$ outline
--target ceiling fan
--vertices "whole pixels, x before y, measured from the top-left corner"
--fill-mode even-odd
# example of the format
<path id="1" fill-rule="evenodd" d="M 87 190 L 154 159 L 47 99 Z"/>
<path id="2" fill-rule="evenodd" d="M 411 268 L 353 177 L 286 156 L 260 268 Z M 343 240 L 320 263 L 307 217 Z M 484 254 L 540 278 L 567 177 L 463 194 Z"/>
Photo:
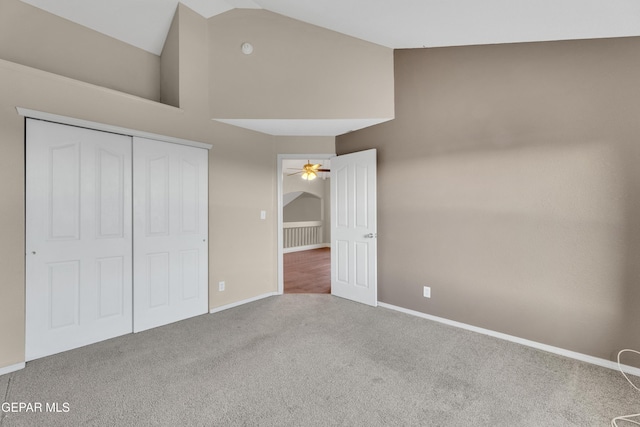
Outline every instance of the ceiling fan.
<path id="1" fill-rule="evenodd" d="M 307 163 L 301 169 L 294 173 L 289 174 L 286 176 L 290 176 L 302 173 L 302 178 L 306 180 L 312 180 L 316 178 L 318 172 L 330 172 L 330 169 L 321 169 L 322 164 L 311 164 L 308 159 Z"/>

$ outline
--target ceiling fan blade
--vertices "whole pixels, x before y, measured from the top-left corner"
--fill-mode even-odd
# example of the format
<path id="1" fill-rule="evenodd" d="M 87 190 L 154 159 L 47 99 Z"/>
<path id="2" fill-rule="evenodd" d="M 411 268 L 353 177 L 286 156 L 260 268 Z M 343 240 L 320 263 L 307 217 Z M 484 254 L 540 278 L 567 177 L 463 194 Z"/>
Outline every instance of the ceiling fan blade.
<path id="1" fill-rule="evenodd" d="M 290 176 L 302 173 L 305 171 L 299 171 L 294 173 L 288 174 L 286 175 L 289 176 Z"/>
<path id="2" fill-rule="evenodd" d="M 320 172 L 330 172 L 330 169 L 318 169 L 315 171 Z"/>

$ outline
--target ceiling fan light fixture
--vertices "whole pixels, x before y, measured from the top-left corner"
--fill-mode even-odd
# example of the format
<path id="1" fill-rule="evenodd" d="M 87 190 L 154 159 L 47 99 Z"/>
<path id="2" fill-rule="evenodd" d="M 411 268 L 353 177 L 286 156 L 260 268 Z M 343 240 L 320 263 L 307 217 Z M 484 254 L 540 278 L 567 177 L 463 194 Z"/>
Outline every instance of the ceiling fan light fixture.
<path id="1" fill-rule="evenodd" d="M 307 171 L 302 174 L 302 178 L 309 181 L 313 180 L 317 177 L 317 173 L 314 171 Z"/>
<path id="2" fill-rule="evenodd" d="M 324 173 L 320 176 L 324 179 L 326 179 L 325 172 L 330 172 L 330 169 L 321 169 L 322 165 L 318 163 L 316 164 L 311 164 L 309 161 L 300 168 L 288 168 L 298 171 L 287 175 L 288 176 L 296 175 L 301 174 L 302 179 L 310 181 L 316 179 L 319 173 Z"/>

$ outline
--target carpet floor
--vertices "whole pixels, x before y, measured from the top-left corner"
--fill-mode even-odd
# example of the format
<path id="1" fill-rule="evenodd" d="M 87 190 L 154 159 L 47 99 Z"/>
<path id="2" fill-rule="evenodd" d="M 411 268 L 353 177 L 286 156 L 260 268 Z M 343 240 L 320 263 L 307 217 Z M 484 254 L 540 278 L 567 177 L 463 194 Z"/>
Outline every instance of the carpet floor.
<path id="1" fill-rule="evenodd" d="M 640 412 L 640 396 L 618 372 L 382 308 L 369 307 L 327 295 L 292 294 L 272 297 L 214 314 L 205 315 L 136 334 L 132 334 L 29 362 L 23 370 L 0 376 L 0 396 L 4 402 L 0 417 L 1 426 L 317 426 L 607 426 L 614 416 Z M 4 410 L 20 403 L 42 404 L 42 411 L 16 412 Z"/>

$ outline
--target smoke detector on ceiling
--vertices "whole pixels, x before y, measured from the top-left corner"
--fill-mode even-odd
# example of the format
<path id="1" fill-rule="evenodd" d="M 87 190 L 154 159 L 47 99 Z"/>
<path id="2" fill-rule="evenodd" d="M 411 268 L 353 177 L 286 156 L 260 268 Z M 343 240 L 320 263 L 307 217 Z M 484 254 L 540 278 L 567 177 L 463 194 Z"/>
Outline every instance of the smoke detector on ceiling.
<path id="1" fill-rule="evenodd" d="M 241 45 L 241 49 L 244 54 L 247 55 L 251 54 L 253 52 L 253 48 L 252 44 L 248 43 L 249 42 L 245 42 Z"/>

